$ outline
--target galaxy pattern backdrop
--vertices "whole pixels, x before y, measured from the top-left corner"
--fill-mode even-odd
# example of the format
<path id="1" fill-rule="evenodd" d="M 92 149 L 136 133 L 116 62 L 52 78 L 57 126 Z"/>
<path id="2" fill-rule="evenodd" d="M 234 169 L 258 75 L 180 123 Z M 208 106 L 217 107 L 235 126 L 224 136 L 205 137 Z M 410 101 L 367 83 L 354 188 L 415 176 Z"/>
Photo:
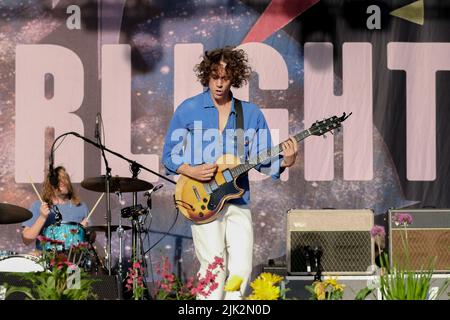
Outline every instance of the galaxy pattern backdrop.
<path id="1" fill-rule="evenodd" d="M 234 92 L 237 97 L 256 103 L 264 112 L 275 141 L 279 142 L 308 128 L 317 120 L 347 112 L 352 114 L 338 134 L 311 138 L 301 142 L 297 162 L 277 181 L 251 172 L 251 200 L 255 234 L 254 267 L 286 255 L 286 214 L 289 209 L 372 209 L 376 217 L 385 214 L 389 208 L 422 207 L 450 208 L 450 125 L 450 3 L 434 0 L 363 1 L 339 0 L 86 0 L 1 0 L 0 5 L 0 201 L 28 208 L 36 198 L 29 179 L 41 190 L 52 142 L 62 133 L 73 131 L 93 140 L 96 115 L 102 113 L 104 145 L 164 175 L 161 159 L 164 136 L 175 108 L 185 99 L 203 91 L 192 70 L 204 51 L 227 45 L 237 46 L 247 51 L 253 71 L 250 82 Z M 198 269 L 191 237 L 190 222 L 176 212 L 173 200 L 174 185 L 142 170 L 138 177 L 155 185 L 161 183 L 165 186 L 153 194 L 151 215 L 147 220 L 148 234 L 143 240 L 146 256 L 149 266 L 154 266 L 162 255 L 169 256 L 183 274 L 191 274 Z M 83 201 L 91 208 L 101 194 L 81 188 L 82 179 L 100 176 L 105 170 L 99 149 L 69 135 L 55 151 L 55 162 L 66 167 Z M 0 225 L 0 249 L 26 253 L 34 248 L 22 245 L 20 224 Z M 128 163 L 110 154 L 108 158 L 113 176 L 131 177 Z M 131 194 L 124 193 L 122 202 L 112 194 L 112 223 L 117 225 L 121 208 L 132 204 Z M 102 200 L 92 217 L 94 224 L 105 224 L 105 204 Z M 131 235 L 126 231 L 125 254 L 130 255 Z M 103 255 L 104 235 L 97 238 L 99 254 Z M 113 235 L 113 256 L 118 254 L 117 236 Z M 143 192 L 138 192 L 138 202 L 146 206 Z M 402 12 L 395 14 L 395 10 L 406 7 Z"/>

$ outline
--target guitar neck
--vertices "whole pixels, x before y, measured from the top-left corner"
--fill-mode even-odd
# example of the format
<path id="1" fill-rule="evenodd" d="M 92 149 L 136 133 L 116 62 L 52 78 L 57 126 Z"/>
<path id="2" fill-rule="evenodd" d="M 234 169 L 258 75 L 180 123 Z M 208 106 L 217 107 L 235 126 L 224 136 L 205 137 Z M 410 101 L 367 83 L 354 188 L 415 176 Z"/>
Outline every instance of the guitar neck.
<path id="1" fill-rule="evenodd" d="M 266 149 L 260 153 L 255 157 L 251 158 L 248 162 L 239 165 L 231 169 L 230 170 L 233 178 L 236 178 L 243 174 L 247 172 L 256 166 L 279 154 L 283 151 L 282 144 L 281 143 L 275 146 L 270 149 Z M 298 142 L 302 141 L 302 140 L 311 135 L 310 130 L 305 130 L 300 133 L 294 136 L 294 139 Z M 287 141 L 286 139 L 283 143 Z"/>

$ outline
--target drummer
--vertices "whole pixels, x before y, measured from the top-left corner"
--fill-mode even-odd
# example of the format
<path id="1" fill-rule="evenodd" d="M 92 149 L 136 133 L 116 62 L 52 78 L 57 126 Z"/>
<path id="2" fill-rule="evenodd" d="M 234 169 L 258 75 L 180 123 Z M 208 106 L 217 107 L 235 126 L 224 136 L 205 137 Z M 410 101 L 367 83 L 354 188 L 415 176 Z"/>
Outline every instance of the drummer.
<path id="1" fill-rule="evenodd" d="M 71 183 L 69 175 L 64 167 L 59 166 L 54 169 L 57 181 L 52 182 L 56 185 L 51 184 L 50 175 L 47 175 L 43 185 L 42 203 L 38 201 L 33 202 L 30 209 L 33 215 L 29 220 L 25 221 L 22 225 L 23 226 L 22 237 L 24 244 L 28 245 L 36 241 L 36 250 L 43 250 L 37 236 L 42 235 L 46 228 L 56 222 L 56 209 L 51 207 L 56 206 L 62 217 L 62 221 L 80 223 L 84 228 L 88 226 L 87 216 L 89 211 L 85 203 L 81 202 Z"/>

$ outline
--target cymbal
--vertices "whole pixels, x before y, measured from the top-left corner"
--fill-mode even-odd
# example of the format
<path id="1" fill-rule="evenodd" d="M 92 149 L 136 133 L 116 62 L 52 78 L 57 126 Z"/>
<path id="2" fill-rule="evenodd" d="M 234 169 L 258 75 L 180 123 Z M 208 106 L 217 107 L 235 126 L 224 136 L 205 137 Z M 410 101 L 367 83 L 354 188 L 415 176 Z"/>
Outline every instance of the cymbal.
<path id="1" fill-rule="evenodd" d="M 110 192 L 114 192 L 118 191 L 123 192 L 136 192 L 149 190 L 153 188 L 152 184 L 148 182 L 134 178 L 120 177 L 111 177 L 110 186 Z M 82 187 L 89 190 L 99 192 L 106 192 L 105 183 L 105 176 L 101 176 L 99 177 L 94 177 L 88 178 L 82 181 L 81 184 Z"/>
<path id="2" fill-rule="evenodd" d="M 107 225 L 98 225 L 94 226 L 90 226 L 86 227 L 86 230 L 92 232 L 102 232 L 107 233 Z M 117 225 L 111 225 L 111 232 L 116 232 L 119 226 Z M 128 226 L 122 225 L 122 228 L 125 230 L 130 230 L 132 226 Z"/>
<path id="3" fill-rule="evenodd" d="M 0 203 L 0 224 L 11 224 L 24 222 L 32 217 L 32 213 L 28 210 L 24 208 L 14 205 L 4 203 Z"/>

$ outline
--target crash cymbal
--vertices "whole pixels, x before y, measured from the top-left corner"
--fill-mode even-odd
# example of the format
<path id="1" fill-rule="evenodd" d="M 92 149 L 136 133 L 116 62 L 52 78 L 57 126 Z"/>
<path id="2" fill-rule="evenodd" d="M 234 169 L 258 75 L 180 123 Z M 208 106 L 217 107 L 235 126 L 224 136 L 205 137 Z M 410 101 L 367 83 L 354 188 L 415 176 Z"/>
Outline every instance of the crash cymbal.
<path id="1" fill-rule="evenodd" d="M 134 178 L 119 177 L 111 177 L 110 186 L 110 192 L 114 192 L 118 191 L 123 192 L 136 192 L 149 190 L 153 188 L 152 184 L 148 182 Z M 81 184 L 82 187 L 89 190 L 99 192 L 106 192 L 105 183 L 105 176 L 101 176 L 99 177 L 94 177 L 88 178 L 82 181 Z"/>
<path id="2" fill-rule="evenodd" d="M 24 208 L 14 205 L 4 203 L 0 203 L 0 224 L 11 224 L 24 222 L 32 217 L 32 213 L 28 210 Z"/>
<path id="3" fill-rule="evenodd" d="M 102 232 L 107 233 L 107 225 L 98 225 L 94 226 L 90 226 L 86 227 L 86 230 L 92 232 Z M 116 232 L 119 226 L 117 225 L 111 225 L 111 232 Z M 130 230 L 131 228 L 130 226 L 126 226 L 122 225 L 122 228 L 125 230 Z"/>

